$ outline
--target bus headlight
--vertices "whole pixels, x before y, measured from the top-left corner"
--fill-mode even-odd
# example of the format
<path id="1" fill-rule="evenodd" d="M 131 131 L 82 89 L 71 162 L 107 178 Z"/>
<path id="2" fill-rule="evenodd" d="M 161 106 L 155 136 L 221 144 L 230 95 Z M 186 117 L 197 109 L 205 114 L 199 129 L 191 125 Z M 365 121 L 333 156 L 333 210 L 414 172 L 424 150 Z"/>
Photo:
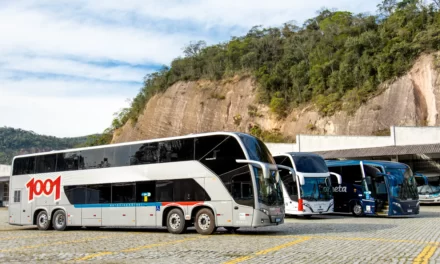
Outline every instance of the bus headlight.
<path id="1" fill-rule="evenodd" d="M 260 211 L 261 211 L 267 215 L 269 215 L 269 211 L 268 210 L 263 208 L 264 209 L 260 209 Z"/>
<path id="2" fill-rule="evenodd" d="M 401 205 L 399 203 L 393 202 L 393 206 L 394 205 L 400 208 L 401 209 L 402 209 Z"/>

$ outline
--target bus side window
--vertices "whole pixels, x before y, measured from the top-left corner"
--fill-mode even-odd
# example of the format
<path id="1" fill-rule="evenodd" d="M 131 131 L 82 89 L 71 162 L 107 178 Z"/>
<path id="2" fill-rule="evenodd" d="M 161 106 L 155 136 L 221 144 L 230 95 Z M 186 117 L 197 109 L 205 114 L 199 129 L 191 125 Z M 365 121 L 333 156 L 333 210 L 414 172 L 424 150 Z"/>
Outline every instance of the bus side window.
<path id="1" fill-rule="evenodd" d="M 57 154 L 56 170 L 57 172 L 64 171 L 78 170 L 79 166 L 80 157 L 78 153 L 79 152 L 71 152 L 69 153 L 61 153 Z"/>
<path id="2" fill-rule="evenodd" d="M 80 169 L 91 169 L 100 168 L 103 166 L 104 160 L 104 149 L 91 149 L 87 150 L 81 151 L 81 158 L 83 158 L 83 164 L 81 164 Z"/>
<path id="3" fill-rule="evenodd" d="M 35 157 L 27 157 L 23 158 L 16 158 L 14 162 L 13 175 L 18 175 L 33 174 L 35 171 Z"/>
<path id="4" fill-rule="evenodd" d="M 112 184 L 112 203 L 128 203 L 135 202 L 136 199 L 135 194 L 135 183 L 119 183 L 115 184 Z"/>
<path id="5" fill-rule="evenodd" d="M 140 203 L 145 202 L 156 202 L 156 181 L 144 181 L 140 182 L 136 182 L 136 202 Z"/>
<path id="6" fill-rule="evenodd" d="M 159 162 L 159 145 L 156 141 L 152 143 L 140 144 L 131 145 L 130 147 L 129 156 L 129 164 L 132 165 L 150 164 Z"/>
<path id="7" fill-rule="evenodd" d="M 159 156 L 160 154 L 159 162 L 166 162 L 183 161 L 194 160 L 194 139 L 185 139 L 166 141 L 159 143 Z"/>
<path id="8" fill-rule="evenodd" d="M 110 203 L 111 203 L 111 184 L 99 184 L 95 185 L 87 185 L 86 194 L 86 203 L 89 204 Z"/>
<path id="9" fill-rule="evenodd" d="M 36 156 L 36 173 L 40 173 L 55 172 L 56 161 L 57 155 L 55 154 L 50 154 L 52 155 L 48 155 Z"/>

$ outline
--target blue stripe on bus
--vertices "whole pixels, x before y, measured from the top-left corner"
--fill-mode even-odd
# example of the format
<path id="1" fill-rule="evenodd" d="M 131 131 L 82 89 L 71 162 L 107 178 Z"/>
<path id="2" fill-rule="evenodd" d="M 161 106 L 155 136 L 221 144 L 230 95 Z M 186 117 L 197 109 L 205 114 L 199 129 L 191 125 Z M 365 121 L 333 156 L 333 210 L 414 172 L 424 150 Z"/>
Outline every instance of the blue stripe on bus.
<path id="1" fill-rule="evenodd" d="M 90 208 L 109 207 L 137 207 L 162 206 L 162 203 L 160 202 L 153 202 L 149 203 L 125 203 L 105 204 L 74 204 L 74 207 L 77 208 Z"/>

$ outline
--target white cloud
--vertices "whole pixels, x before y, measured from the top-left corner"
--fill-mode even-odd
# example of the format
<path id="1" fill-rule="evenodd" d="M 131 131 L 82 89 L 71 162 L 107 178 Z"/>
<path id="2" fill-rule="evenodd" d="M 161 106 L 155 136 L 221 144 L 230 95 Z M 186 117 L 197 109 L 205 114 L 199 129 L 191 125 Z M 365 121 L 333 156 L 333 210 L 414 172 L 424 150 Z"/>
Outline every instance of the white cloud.
<path id="1" fill-rule="evenodd" d="M 8 57 L 0 57 L 0 67 L 6 71 L 22 71 L 32 73 L 37 73 L 41 74 L 48 73 L 58 75 L 64 75 L 77 77 L 110 81 L 141 82 L 145 75 L 154 71 L 125 65 L 105 66 L 96 65 L 88 63 L 65 59 L 60 59 L 24 56 L 10 56 Z"/>
<path id="2" fill-rule="evenodd" d="M 55 97 L 45 96 L 41 97 L 25 96 L 2 96 L 0 100 L 0 123 L 12 127 L 20 128 L 33 131 L 40 134 L 51 135 L 62 137 L 72 137 L 102 132 L 104 128 L 110 124 L 113 117 L 112 114 L 121 108 L 125 107 L 126 103 L 123 98 L 114 97 L 92 98 L 68 97 Z"/>

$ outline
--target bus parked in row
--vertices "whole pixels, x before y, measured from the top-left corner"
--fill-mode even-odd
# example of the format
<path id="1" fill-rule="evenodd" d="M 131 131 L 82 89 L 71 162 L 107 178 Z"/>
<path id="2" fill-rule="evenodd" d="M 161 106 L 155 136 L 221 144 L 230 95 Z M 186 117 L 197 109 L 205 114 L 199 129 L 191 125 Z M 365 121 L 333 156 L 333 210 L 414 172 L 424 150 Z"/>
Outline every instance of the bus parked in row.
<path id="1" fill-rule="evenodd" d="M 296 175 L 292 175 L 288 170 L 280 170 L 280 175 L 283 185 L 283 190 L 285 205 L 285 211 L 286 215 L 298 215 L 306 217 L 310 217 L 315 214 L 321 214 L 332 213 L 334 205 L 332 185 L 331 184 L 330 173 L 324 160 L 321 156 L 311 153 L 290 152 L 284 154 L 274 155 L 275 162 L 280 165 L 291 167 L 295 171 Z M 340 175 L 335 174 L 333 175 L 339 179 L 338 184 L 342 184 Z"/>
<path id="2" fill-rule="evenodd" d="M 14 157 L 10 188 L 9 223 L 15 225 L 36 225 L 41 230 L 53 229 L 62 231 L 69 227 L 109 227 L 113 226 L 152 227 L 166 227 L 170 233 L 182 233 L 190 226 L 194 226 L 199 234 L 211 234 L 220 226 L 232 231 L 240 227 L 258 227 L 282 224 L 284 220 L 284 203 L 277 166 L 265 145 L 255 137 L 241 133 L 228 133 L 218 132 L 109 145 L 49 152 Z"/>
<path id="3" fill-rule="evenodd" d="M 416 182 L 412 171 L 409 166 L 398 162 L 346 160 L 344 161 L 326 161 L 327 165 L 330 171 L 338 174 L 342 176 L 342 183 L 338 189 L 334 192 L 335 204 L 335 212 L 352 213 L 356 216 L 369 215 L 391 216 L 414 215 L 419 214 L 420 206 Z"/>

